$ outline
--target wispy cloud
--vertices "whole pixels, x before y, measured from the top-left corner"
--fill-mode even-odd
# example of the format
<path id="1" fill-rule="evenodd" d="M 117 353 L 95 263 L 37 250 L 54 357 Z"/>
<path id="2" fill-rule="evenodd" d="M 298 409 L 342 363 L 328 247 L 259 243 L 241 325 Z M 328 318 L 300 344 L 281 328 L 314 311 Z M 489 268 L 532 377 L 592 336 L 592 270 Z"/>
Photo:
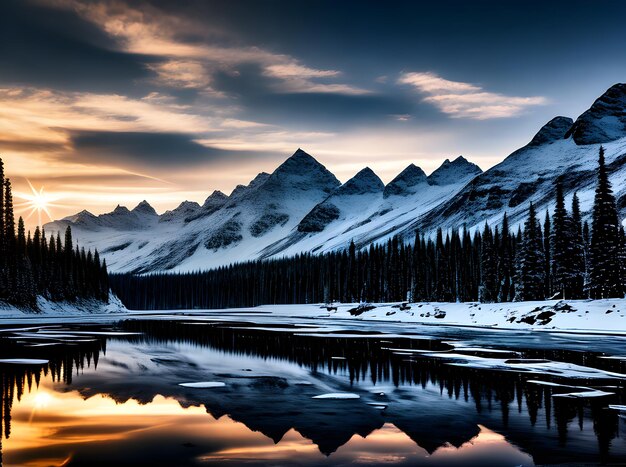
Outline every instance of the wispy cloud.
<path id="1" fill-rule="evenodd" d="M 160 84 L 182 88 L 210 89 L 210 75 L 219 70 L 235 71 L 238 65 L 253 63 L 259 65 L 265 76 L 279 80 L 276 92 L 313 93 L 327 93 L 351 95 L 366 94 L 370 91 L 345 83 L 327 82 L 341 77 L 342 73 L 337 70 L 315 68 L 304 64 L 290 55 L 278 53 L 256 46 L 236 45 L 236 38 L 230 37 L 230 33 L 214 27 L 207 30 L 206 24 L 200 24 L 188 18 L 172 17 L 165 15 L 148 4 L 135 5 L 129 4 L 122 7 L 115 1 L 48 0 L 59 6 L 72 9 L 120 41 L 125 52 L 159 57 L 165 61 L 151 66 Z M 179 38 L 188 34 L 208 38 L 201 42 L 189 42 Z"/>
<path id="2" fill-rule="evenodd" d="M 486 91 L 480 86 L 474 84 L 444 79 L 433 72 L 411 72 L 402 74 L 397 83 L 413 86 L 418 92 L 426 95 L 423 101 L 434 105 L 441 111 L 455 118 L 466 118 L 482 120 L 487 119 L 516 117 L 532 107 L 547 104 L 547 98 L 540 96 L 524 97 L 512 96 Z"/>

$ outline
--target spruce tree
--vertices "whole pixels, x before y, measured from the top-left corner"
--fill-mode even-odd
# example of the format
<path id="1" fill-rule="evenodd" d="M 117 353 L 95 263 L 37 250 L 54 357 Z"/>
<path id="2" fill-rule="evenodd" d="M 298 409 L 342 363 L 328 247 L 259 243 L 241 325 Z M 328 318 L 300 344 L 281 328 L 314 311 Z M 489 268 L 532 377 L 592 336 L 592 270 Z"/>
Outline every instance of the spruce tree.
<path id="1" fill-rule="evenodd" d="M 510 300 L 510 295 L 512 287 L 512 282 L 514 273 L 513 268 L 513 256 L 511 235 L 509 226 L 507 213 L 505 211 L 502 222 L 502 230 L 500 248 L 498 262 L 498 269 L 499 291 L 498 302 L 506 302 Z"/>
<path id="2" fill-rule="evenodd" d="M 4 220 L 5 216 L 4 211 L 5 208 L 4 203 L 4 165 L 2 160 L 0 157 L 0 299 L 6 299 L 8 295 L 7 259 L 5 233 Z"/>
<path id="3" fill-rule="evenodd" d="M 497 300 L 497 275 L 496 266 L 497 262 L 494 245 L 494 240 L 489 225 L 485 221 L 482 237 L 482 243 L 480 265 L 480 273 L 479 301 L 486 303 L 492 303 Z"/>
<path id="4" fill-rule="evenodd" d="M 544 292 L 546 296 L 551 296 L 553 288 L 552 252 L 551 243 L 553 234 L 549 212 L 546 208 L 544 224 L 543 239 L 545 258 L 545 269 Z"/>
<path id="5" fill-rule="evenodd" d="M 590 255 L 591 262 L 590 269 L 590 298 L 614 298 L 623 296 L 618 258 L 619 254 L 619 229 L 617 211 L 614 197 L 605 164 L 604 148 L 600 146 L 598 162 L 598 173 L 593 210 Z"/>
<path id="6" fill-rule="evenodd" d="M 559 180 L 556 184 L 556 204 L 553 219 L 552 234 L 550 240 L 552 281 L 553 285 L 553 292 L 560 298 L 571 298 L 571 292 L 574 273 L 572 266 L 573 262 L 572 239 L 572 231 L 571 220 L 566 210 L 562 186 Z"/>
<path id="7" fill-rule="evenodd" d="M 521 251 L 521 272 L 520 283 L 521 289 L 519 297 L 523 300 L 541 300 L 545 298 L 544 293 L 545 258 L 543 251 L 543 241 L 540 228 L 533 203 L 531 202 L 529 208 L 529 214 L 524 226 L 523 243 Z"/>
<path id="8" fill-rule="evenodd" d="M 571 246 L 572 256 L 572 269 L 571 298 L 580 299 L 585 297 L 584 287 L 586 270 L 585 249 L 585 242 L 583 236 L 583 226 L 579 200 L 575 192 L 572 199 L 572 204 L 571 227 L 572 231 L 570 236 L 572 244 Z"/>

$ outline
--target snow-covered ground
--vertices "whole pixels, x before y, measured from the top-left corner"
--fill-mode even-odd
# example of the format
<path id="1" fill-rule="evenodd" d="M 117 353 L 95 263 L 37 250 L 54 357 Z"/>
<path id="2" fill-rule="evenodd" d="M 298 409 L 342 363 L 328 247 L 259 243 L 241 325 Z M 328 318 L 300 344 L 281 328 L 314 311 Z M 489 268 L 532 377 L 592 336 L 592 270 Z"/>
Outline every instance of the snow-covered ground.
<path id="1" fill-rule="evenodd" d="M 137 311 L 127 310 L 116 297 L 112 296 L 106 305 L 93 301 L 81 301 L 73 303 L 53 303 L 40 298 L 40 313 L 19 309 L 0 304 L 0 322 L 10 318 L 12 322 L 20 318 L 53 320 L 61 322 L 71 317 L 73 321 L 81 317 L 110 319 L 119 315 L 130 318 L 148 315 L 161 317 L 200 316 L 207 315 L 216 320 L 241 321 L 251 321 L 263 317 L 263 322 L 292 323 L 302 320 L 322 320 L 327 323 L 335 321 L 344 323 L 348 321 L 371 322 L 372 331 L 376 329 L 376 322 L 399 323 L 422 325 L 432 325 L 485 327 L 490 329 L 541 330 L 591 333 L 626 334 L 626 299 L 584 300 L 556 300 L 485 304 L 476 302 L 456 303 L 439 303 L 435 302 L 413 303 L 404 306 L 400 303 L 388 303 L 368 304 L 368 310 L 356 315 L 354 311 L 360 305 L 335 303 L 330 310 L 324 304 L 268 305 L 246 308 L 199 310 L 159 310 Z"/>
<path id="2" fill-rule="evenodd" d="M 52 318 L 58 318 L 61 322 L 65 317 L 72 316 L 95 315 L 106 315 L 123 313 L 127 313 L 127 309 L 115 295 L 110 294 L 109 303 L 105 304 L 96 300 L 78 300 L 74 302 L 52 302 L 42 297 L 38 297 L 38 311 L 26 309 L 18 308 L 0 301 L 0 325 L 3 319 L 16 318 L 35 318 L 39 317 Z"/>
<path id="3" fill-rule="evenodd" d="M 410 303 L 408 309 L 400 309 L 400 303 L 372 304 L 375 308 L 354 317 L 349 311 L 356 308 L 358 304 L 335 304 L 336 310 L 329 311 L 321 305 L 288 305 L 256 307 L 255 310 L 270 312 L 277 317 L 297 316 L 304 317 L 348 319 L 458 326 L 470 326 L 509 329 L 558 330 L 587 332 L 626 333 L 626 299 L 608 299 L 604 300 L 560 300 L 483 304 L 478 302 L 456 303 Z"/>

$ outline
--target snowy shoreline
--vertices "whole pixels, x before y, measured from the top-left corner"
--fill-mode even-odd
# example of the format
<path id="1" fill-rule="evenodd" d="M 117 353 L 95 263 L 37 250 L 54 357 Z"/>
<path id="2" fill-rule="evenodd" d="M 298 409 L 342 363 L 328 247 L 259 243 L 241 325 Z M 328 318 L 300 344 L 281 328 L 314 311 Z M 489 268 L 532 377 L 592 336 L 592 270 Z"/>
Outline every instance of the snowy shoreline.
<path id="1" fill-rule="evenodd" d="M 58 318 L 61 323 L 65 317 L 120 314 L 127 314 L 128 310 L 114 294 L 110 294 L 108 304 L 94 299 L 80 299 L 73 302 L 56 302 L 50 301 L 40 296 L 37 299 L 38 310 L 19 308 L 0 301 L 0 325 L 5 319 L 26 318 L 31 319 L 40 317 L 43 318 Z"/>
<path id="2" fill-rule="evenodd" d="M 626 335 L 626 299 L 580 300 L 558 300 L 494 303 L 489 304 L 476 302 L 456 303 L 435 302 L 413 303 L 403 306 L 399 303 L 377 303 L 369 304 L 372 308 L 356 316 L 352 314 L 359 304 L 335 303 L 330 309 L 322 304 L 268 305 L 246 308 L 195 310 L 146 310 L 138 311 L 128 310 L 114 295 L 107 304 L 91 301 L 68 303 L 53 303 L 40 298 L 40 312 L 30 312 L 0 304 L 0 325 L 3 321 L 25 319 L 31 321 L 41 318 L 62 322 L 67 318 L 76 319 L 82 317 L 110 319 L 116 317 L 138 318 L 144 315 L 210 315 L 212 319 L 223 315 L 225 320 L 254 320 L 254 315 L 262 315 L 266 318 L 270 317 L 278 322 L 295 318 L 371 322 L 373 328 L 376 322 L 389 322 L 422 325 L 437 325 L 512 330 L 554 331 Z"/>

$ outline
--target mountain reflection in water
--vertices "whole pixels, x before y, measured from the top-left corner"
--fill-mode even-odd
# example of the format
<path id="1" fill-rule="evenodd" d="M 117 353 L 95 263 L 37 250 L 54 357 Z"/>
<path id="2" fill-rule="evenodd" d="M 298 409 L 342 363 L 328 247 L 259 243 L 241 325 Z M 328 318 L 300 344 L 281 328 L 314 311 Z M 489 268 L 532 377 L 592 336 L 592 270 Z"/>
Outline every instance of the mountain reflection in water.
<path id="1" fill-rule="evenodd" d="M 456 366 L 421 351 L 446 352 L 453 347 L 440 339 L 401 336 L 311 333 L 309 329 L 283 328 L 184 320 L 128 320 L 111 327 L 79 325 L 0 332 L 0 358 L 47 358 L 48 365 L 1 365 L 4 465 L 42 466 L 53 465 L 203 465 L 207 464 L 342 465 L 357 463 L 411 465 L 524 465 L 576 462 L 588 463 L 617 462 L 626 458 L 626 444 L 621 436 L 626 421 L 608 404 L 625 404 L 624 379 L 616 376 L 586 380 L 533 375 L 526 372 Z M 609 360 L 590 352 L 537 349 L 513 349 L 510 355 L 576 364 L 624 374 L 624 360 Z M 573 391 L 571 387 L 539 385 L 527 381 L 535 379 L 602 389 L 613 394 L 596 398 L 573 399 L 552 396 Z M 180 382 L 221 381 L 226 386 L 207 389 L 180 387 Z M 359 400 L 312 399 L 316 395 L 340 392 L 357 393 Z M 489 349 L 466 349 L 469 355 L 490 355 Z"/>

